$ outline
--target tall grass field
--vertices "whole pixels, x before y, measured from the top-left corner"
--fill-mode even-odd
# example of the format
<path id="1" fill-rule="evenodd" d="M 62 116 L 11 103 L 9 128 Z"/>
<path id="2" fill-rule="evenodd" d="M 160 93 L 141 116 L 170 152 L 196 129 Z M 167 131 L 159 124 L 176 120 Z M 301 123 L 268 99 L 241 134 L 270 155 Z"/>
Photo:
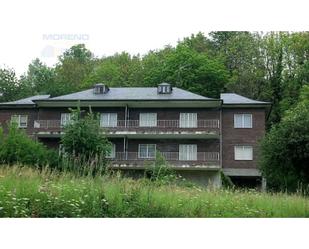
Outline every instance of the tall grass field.
<path id="1" fill-rule="evenodd" d="M 47 169 L 39 170 L 30 167 L 12 166 L 0 166 L 0 217 L 309 217 L 309 199 L 298 195 L 290 195 L 283 193 L 271 194 L 248 190 L 212 190 L 200 187 L 175 184 L 160 184 L 144 179 L 136 180 L 125 178 L 119 175 L 107 176 L 77 176 L 71 173 L 61 173 Z"/>

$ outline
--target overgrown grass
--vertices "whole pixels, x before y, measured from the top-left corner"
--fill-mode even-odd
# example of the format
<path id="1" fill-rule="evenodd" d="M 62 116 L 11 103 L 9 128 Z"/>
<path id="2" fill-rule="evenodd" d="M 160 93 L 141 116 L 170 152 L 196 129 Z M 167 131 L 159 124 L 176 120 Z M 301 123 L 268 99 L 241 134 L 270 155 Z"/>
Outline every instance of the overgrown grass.
<path id="1" fill-rule="evenodd" d="M 253 191 L 212 190 L 196 187 L 188 187 L 171 184 L 160 185 L 145 179 L 135 180 L 123 178 L 118 175 L 98 177 L 82 177 L 67 173 L 53 172 L 47 169 L 40 171 L 29 167 L 13 166 L 0 166 L 0 217 L 309 217 L 309 200 L 299 195 L 288 195 L 283 193 L 275 194 L 269 194 Z"/>

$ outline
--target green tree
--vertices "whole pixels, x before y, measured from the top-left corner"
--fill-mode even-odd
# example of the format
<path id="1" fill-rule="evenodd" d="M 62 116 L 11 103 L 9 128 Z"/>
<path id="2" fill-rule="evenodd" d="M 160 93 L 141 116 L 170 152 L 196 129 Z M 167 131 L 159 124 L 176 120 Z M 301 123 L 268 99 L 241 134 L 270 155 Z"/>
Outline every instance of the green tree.
<path id="1" fill-rule="evenodd" d="M 55 75 L 54 68 L 51 68 L 42 63 L 38 58 L 34 60 L 29 64 L 27 73 L 25 75 L 21 76 L 20 82 L 24 85 L 28 87 L 28 89 L 31 89 L 32 94 L 48 94 L 57 92 L 57 89 L 53 89 L 56 87 L 55 84 Z"/>
<path id="2" fill-rule="evenodd" d="M 100 59 L 91 73 L 86 80 L 85 87 L 90 87 L 96 82 L 103 82 L 111 86 L 121 87 L 130 86 L 141 86 L 143 83 L 143 70 L 140 58 L 139 56 L 132 56 L 125 52 L 119 54 L 117 53 L 112 56 Z"/>
<path id="3" fill-rule="evenodd" d="M 155 162 L 149 165 L 146 168 L 145 174 L 151 179 L 149 180 L 158 181 L 164 183 L 166 183 L 174 181 L 178 178 L 177 177 L 175 170 L 171 168 L 171 167 L 166 160 L 163 155 L 159 152 L 157 152 L 156 155 Z"/>
<path id="4" fill-rule="evenodd" d="M 213 42 L 208 38 L 201 32 L 200 32 L 195 35 L 193 34 L 189 37 L 184 38 L 182 42 L 181 40 L 179 43 L 180 46 L 182 44 L 189 47 L 190 48 L 199 53 L 205 53 L 212 54 L 212 53 L 214 49 Z"/>
<path id="5" fill-rule="evenodd" d="M 86 79 L 93 69 L 95 64 L 95 60 L 91 52 L 86 48 L 84 44 L 79 44 L 72 47 L 63 53 L 59 58 L 59 62 L 55 68 L 55 86 L 50 93 L 53 95 L 60 95 L 70 93 L 76 91 L 81 90 Z"/>
<path id="6" fill-rule="evenodd" d="M 262 173 L 267 179 L 270 186 L 276 189 L 294 191 L 300 186 L 307 187 L 309 183 L 309 170 L 308 166 L 309 158 L 309 86 L 304 86 L 301 94 L 299 103 L 294 107 L 287 111 L 281 122 L 273 126 L 261 143 L 261 157 L 260 166 Z"/>
<path id="7" fill-rule="evenodd" d="M 61 142 L 63 146 L 64 151 L 73 157 L 93 158 L 99 156 L 103 161 L 110 150 L 110 143 L 107 139 L 100 126 L 99 121 L 95 114 L 93 114 L 91 110 L 83 117 L 80 108 L 75 109 L 77 110 L 72 110 L 72 114 L 71 121 L 64 128 L 64 134 L 61 138 Z"/>
<path id="8" fill-rule="evenodd" d="M 172 83 L 175 86 L 200 94 L 211 97 L 219 97 L 219 95 L 222 90 L 227 79 L 227 72 L 225 69 L 223 64 L 218 60 L 210 58 L 206 53 L 199 53 L 193 50 L 186 45 L 181 44 L 176 47 L 178 48 L 170 50 L 161 60 L 155 61 L 154 58 L 152 60 L 156 62 L 156 66 L 145 72 L 145 76 L 148 82 L 147 85 L 153 85 L 163 81 Z"/>
<path id="9" fill-rule="evenodd" d="M 11 101 L 16 99 L 16 95 L 18 95 L 19 85 L 19 83 L 14 70 L 9 68 L 0 68 L 0 102 L 4 102 Z"/>

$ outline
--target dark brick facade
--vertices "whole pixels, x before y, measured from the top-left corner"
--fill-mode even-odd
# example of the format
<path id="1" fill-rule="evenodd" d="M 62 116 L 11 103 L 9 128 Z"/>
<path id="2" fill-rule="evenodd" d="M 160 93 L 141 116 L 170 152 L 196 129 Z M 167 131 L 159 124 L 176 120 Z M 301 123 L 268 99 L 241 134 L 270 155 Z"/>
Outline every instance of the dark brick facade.
<path id="1" fill-rule="evenodd" d="M 265 130 L 265 109 L 241 108 L 235 109 L 223 109 L 222 112 L 222 162 L 223 168 L 257 168 L 258 152 L 258 143 L 260 139 L 264 136 Z M 253 147 L 253 161 L 242 161 L 234 159 L 234 145 L 248 145 Z M 252 128 L 234 128 L 234 114 L 246 114 L 244 113 L 252 114 Z"/>
<path id="2" fill-rule="evenodd" d="M 5 133 L 7 130 L 7 123 L 11 121 L 11 116 L 16 115 L 28 115 L 27 126 L 27 128 L 23 128 L 27 134 L 31 136 L 35 132 L 34 125 L 34 120 L 37 120 L 37 115 L 38 111 L 37 110 L 33 108 L 19 109 L 13 109 L 9 108 L 11 109 L 0 109 L 0 124 L 3 128 Z"/>
<path id="3" fill-rule="evenodd" d="M 218 152 L 222 151 L 222 168 L 256 168 L 258 157 L 258 141 L 263 137 L 265 130 L 265 109 L 261 108 L 222 108 L 222 142 L 221 140 L 222 147 L 220 151 L 220 138 L 215 138 L 200 139 L 198 135 L 194 138 L 188 140 L 178 139 L 128 139 L 126 146 L 128 152 L 138 152 L 138 144 L 147 143 L 152 143 L 157 145 L 157 149 L 161 151 L 174 152 L 178 152 L 179 148 L 179 144 L 197 144 L 197 152 Z M 60 120 L 61 113 L 69 112 L 69 108 L 47 108 L 10 109 L 0 109 L 0 121 L 5 130 L 6 122 L 10 120 L 12 115 L 17 114 L 24 114 L 28 115 L 28 127 L 25 129 L 28 135 L 35 136 L 38 130 L 34 128 L 34 120 Z M 143 108 L 129 109 L 128 116 L 129 120 L 139 120 L 139 113 L 144 112 L 153 112 L 157 113 L 157 120 L 179 120 L 179 116 L 181 112 L 192 112 L 197 113 L 198 120 L 209 119 L 220 119 L 220 114 L 221 110 L 217 108 L 167 108 L 163 109 L 155 108 Z M 238 161 L 234 160 L 234 145 L 249 145 L 253 146 L 253 161 Z M 252 113 L 253 121 L 252 120 L 253 128 L 234 128 L 234 113 Z M 109 108 L 91 108 L 95 112 L 116 112 L 119 120 L 125 120 L 125 107 Z M 50 138 L 46 137 L 38 139 L 48 146 L 53 148 L 57 148 L 59 143 L 59 138 Z M 110 140 L 116 144 L 116 152 L 123 152 L 124 145 L 123 138 L 111 138 Z M 88 108 L 84 108 L 84 112 L 88 111 Z M 140 128 L 141 130 L 148 128 Z M 190 128 L 187 130 L 195 130 Z M 218 128 L 218 133 L 221 131 Z"/>

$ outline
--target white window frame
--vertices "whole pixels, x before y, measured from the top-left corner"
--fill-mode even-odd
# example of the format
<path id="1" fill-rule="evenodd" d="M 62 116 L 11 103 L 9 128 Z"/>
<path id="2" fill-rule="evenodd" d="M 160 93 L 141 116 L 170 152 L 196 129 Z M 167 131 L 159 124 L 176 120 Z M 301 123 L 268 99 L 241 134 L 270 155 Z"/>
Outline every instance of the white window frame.
<path id="1" fill-rule="evenodd" d="M 252 114 L 244 113 L 236 113 L 238 114 L 234 114 L 234 128 L 252 128 L 252 122 L 253 124 L 252 118 L 253 120 Z M 248 126 L 246 126 L 245 121 L 245 116 L 251 117 L 250 118 L 250 125 Z M 236 118 L 240 118 L 241 120 L 241 124 L 239 127 L 236 120 L 238 119 Z"/>
<path id="2" fill-rule="evenodd" d="M 157 125 L 157 113 L 140 113 L 139 116 L 139 126 L 142 127 L 156 127 Z M 153 117 L 153 121 L 152 119 Z"/>
<path id="3" fill-rule="evenodd" d="M 72 113 L 61 113 L 61 119 L 60 121 L 61 127 L 65 127 L 64 126 L 69 124 L 71 121 L 72 117 Z"/>
<path id="4" fill-rule="evenodd" d="M 180 113 L 179 118 L 179 127 L 182 128 L 197 128 L 197 113 Z"/>
<path id="5" fill-rule="evenodd" d="M 138 158 L 143 159 L 154 159 L 156 156 L 156 144 L 139 144 L 138 149 Z M 144 156 L 141 156 L 141 146 L 146 146 L 146 154 L 145 158 Z M 154 152 L 154 156 L 150 156 L 149 149 L 150 146 L 154 146 L 155 150 Z"/>
<path id="6" fill-rule="evenodd" d="M 100 118 L 100 126 L 103 127 L 117 127 L 118 119 L 118 114 L 116 113 L 101 113 Z M 107 125 L 104 125 L 103 122 L 103 116 L 106 115 L 107 117 Z M 115 123 L 111 123 L 111 119 L 112 121 L 111 116 L 114 115 L 115 115 L 116 119 L 115 117 Z"/>
<path id="7" fill-rule="evenodd" d="M 234 146 L 234 160 L 241 161 L 252 161 L 253 159 L 253 146 L 245 145 L 238 145 Z M 251 149 L 250 154 L 246 156 L 247 155 L 242 154 L 242 155 L 238 153 L 244 153 L 245 149 L 249 149 L 247 148 Z M 239 151 L 237 153 L 237 150 L 241 150 Z"/>
<path id="8" fill-rule="evenodd" d="M 112 145 L 110 153 L 107 155 L 106 154 L 106 158 L 112 159 L 115 158 L 116 154 L 116 146 L 113 142 Z"/>
<path id="9" fill-rule="evenodd" d="M 197 159 L 197 144 L 179 144 L 179 160 L 182 161 L 196 161 Z M 186 154 L 183 154 L 183 150 L 182 147 L 186 147 Z M 191 149 L 192 154 L 190 156 L 190 151 Z M 190 149 L 188 149 L 189 147 Z"/>
<path id="10" fill-rule="evenodd" d="M 28 115 L 12 115 L 11 118 L 11 122 L 14 122 L 15 119 L 18 126 L 18 128 L 27 128 L 28 124 Z M 23 126 L 21 120 L 23 118 L 21 117 L 25 117 L 26 119 L 26 121 Z"/>

